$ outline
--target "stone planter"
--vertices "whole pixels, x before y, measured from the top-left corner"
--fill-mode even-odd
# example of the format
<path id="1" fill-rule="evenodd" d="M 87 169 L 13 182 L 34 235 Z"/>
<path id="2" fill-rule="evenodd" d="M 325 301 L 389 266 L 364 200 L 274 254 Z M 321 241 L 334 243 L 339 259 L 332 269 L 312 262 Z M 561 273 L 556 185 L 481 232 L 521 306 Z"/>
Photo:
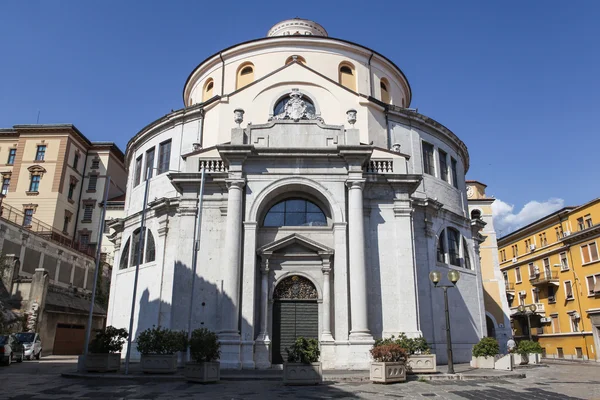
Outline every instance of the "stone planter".
<path id="1" fill-rule="evenodd" d="M 140 362 L 143 373 L 168 374 L 175 373 L 177 370 L 177 354 L 162 355 L 150 354 L 146 355 L 142 353 Z"/>
<path id="2" fill-rule="evenodd" d="M 494 369 L 495 367 L 495 363 L 498 358 L 498 356 L 490 357 L 474 357 L 473 355 L 470 365 L 474 368 L 490 369 Z"/>
<path id="3" fill-rule="evenodd" d="M 519 354 L 514 352 L 513 357 L 514 361 L 514 365 L 540 364 L 540 354 L 536 353 L 531 353 L 524 355 Z"/>
<path id="4" fill-rule="evenodd" d="M 406 366 L 404 362 L 372 362 L 370 366 L 370 381 L 377 383 L 382 383 L 386 384 L 389 383 L 402 382 L 406 381 Z"/>
<path id="5" fill-rule="evenodd" d="M 436 373 L 436 354 L 426 354 L 414 355 L 414 354 L 409 356 L 406 362 L 406 370 L 408 374 L 432 373 Z"/>
<path id="6" fill-rule="evenodd" d="M 184 375 L 188 381 L 195 382 L 203 383 L 218 382 L 220 379 L 220 362 L 204 362 L 200 363 L 192 362 L 186 362 L 184 369 Z"/>
<path id="7" fill-rule="evenodd" d="M 284 363 L 283 370 L 283 379 L 285 385 L 316 385 L 322 382 L 322 366 L 320 361 L 315 363 L 308 364 L 300 363 Z"/>
<path id="8" fill-rule="evenodd" d="M 121 353 L 97 354 L 93 354 L 91 353 L 86 355 L 85 362 L 85 370 L 88 372 L 116 372 L 120 370 L 121 362 Z"/>

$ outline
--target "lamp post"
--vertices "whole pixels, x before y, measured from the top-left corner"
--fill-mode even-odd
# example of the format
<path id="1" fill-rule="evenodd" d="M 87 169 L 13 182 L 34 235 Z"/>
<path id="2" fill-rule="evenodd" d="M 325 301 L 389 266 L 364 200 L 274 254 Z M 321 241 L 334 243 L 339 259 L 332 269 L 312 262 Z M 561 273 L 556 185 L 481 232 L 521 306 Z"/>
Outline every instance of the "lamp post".
<path id="1" fill-rule="evenodd" d="M 460 278 L 459 272 L 455 270 L 450 270 L 448 273 L 448 278 L 452 285 L 443 285 L 437 286 L 441 279 L 441 273 L 437 271 L 434 271 L 429 274 L 430 279 L 436 288 L 442 288 L 444 293 L 445 310 L 446 328 L 447 351 L 448 363 L 448 374 L 454 374 L 453 360 L 452 351 L 452 347 L 450 327 L 449 308 L 448 304 L 447 289 L 455 287 L 456 284 Z"/>
<path id="2" fill-rule="evenodd" d="M 533 314 L 537 309 L 537 308 L 535 304 L 530 304 L 528 305 L 518 305 L 517 310 L 521 313 L 525 313 L 527 317 L 528 327 L 528 331 L 529 339 L 531 342 L 532 338 L 531 332 L 530 315 Z"/>

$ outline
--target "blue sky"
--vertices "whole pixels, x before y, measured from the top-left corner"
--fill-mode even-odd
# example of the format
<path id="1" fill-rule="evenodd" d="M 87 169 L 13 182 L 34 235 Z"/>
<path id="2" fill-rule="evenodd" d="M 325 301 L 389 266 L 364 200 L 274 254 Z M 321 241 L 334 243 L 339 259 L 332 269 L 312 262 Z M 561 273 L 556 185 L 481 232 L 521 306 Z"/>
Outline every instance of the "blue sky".
<path id="1" fill-rule="evenodd" d="M 599 131 L 596 119 L 600 105 L 600 1 L 435 1 L 329 2 L 304 0 L 300 2 L 110 1 L 5 1 L 0 2 L 0 128 L 35 122 L 40 111 L 39 123 L 73 123 L 92 140 L 113 140 L 124 150 L 128 139 L 148 123 L 182 106 L 182 87 L 190 71 L 208 55 L 239 42 L 263 36 L 277 21 L 298 16 L 320 22 L 332 36 L 347 39 L 377 50 L 395 62 L 406 73 L 413 90 L 412 106 L 450 128 L 467 144 L 472 160 L 468 178 L 486 182 L 489 193 L 502 200 L 496 210 L 505 216 L 506 232 L 562 205 L 578 205 L 599 196 Z"/>

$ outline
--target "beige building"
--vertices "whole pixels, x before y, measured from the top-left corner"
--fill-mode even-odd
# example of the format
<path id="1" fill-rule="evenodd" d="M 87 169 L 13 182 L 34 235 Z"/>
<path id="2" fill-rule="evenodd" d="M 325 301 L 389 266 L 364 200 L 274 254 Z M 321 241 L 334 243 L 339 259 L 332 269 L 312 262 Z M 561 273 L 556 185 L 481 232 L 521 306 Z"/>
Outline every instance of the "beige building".
<path id="1" fill-rule="evenodd" d="M 75 126 L 68 124 L 56 125 L 18 125 L 8 129 L 0 129 L 0 161 L 5 160 L 5 164 L 0 166 L 4 212 L 11 214 L 6 216 L 25 226 L 30 226 L 34 220 L 37 225 L 34 230 L 38 232 L 46 232 L 55 240 L 89 254 L 94 255 L 101 215 L 100 208 L 104 193 L 107 177 L 112 177 L 108 198 L 112 198 L 125 193 L 126 173 L 123 162 L 124 156 L 120 149 L 112 142 L 90 142 Z"/>
<path id="2" fill-rule="evenodd" d="M 511 335 L 510 312 L 507 300 L 503 276 L 499 265 L 497 237 L 493 222 L 492 205 L 495 199 L 485 194 L 486 185 L 478 181 L 467 180 L 467 193 L 469 213 L 473 224 L 480 222 L 486 223 L 481 233 L 484 239 L 479 248 L 483 289 L 487 331 L 487 336 L 497 338 L 503 352 L 506 348 L 506 343 Z"/>

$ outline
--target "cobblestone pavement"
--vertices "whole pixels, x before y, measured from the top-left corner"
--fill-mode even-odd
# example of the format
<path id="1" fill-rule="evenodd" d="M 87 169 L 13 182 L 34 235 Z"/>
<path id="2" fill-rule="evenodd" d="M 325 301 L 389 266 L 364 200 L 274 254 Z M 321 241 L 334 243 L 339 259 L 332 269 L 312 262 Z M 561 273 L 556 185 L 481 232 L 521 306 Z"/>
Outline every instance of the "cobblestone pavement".
<path id="1" fill-rule="evenodd" d="M 527 378 L 502 381 L 438 381 L 428 382 L 410 381 L 402 384 L 388 385 L 377 385 L 369 383 L 326 383 L 313 387 L 287 387 L 276 381 L 223 381 L 217 384 L 205 385 L 174 381 L 151 381 L 139 382 L 127 380 L 105 380 L 66 378 L 60 376 L 61 372 L 72 371 L 76 365 L 71 361 L 45 361 L 32 361 L 0 368 L 0 399 L 184 399 L 217 399 L 230 400 L 253 399 L 307 399 L 311 400 L 334 399 L 495 399 L 507 400 L 516 399 L 539 400 L 600 399 L 600 365 L 586 364 L 552 364 L 548 367 L 526 368 Z"/>

